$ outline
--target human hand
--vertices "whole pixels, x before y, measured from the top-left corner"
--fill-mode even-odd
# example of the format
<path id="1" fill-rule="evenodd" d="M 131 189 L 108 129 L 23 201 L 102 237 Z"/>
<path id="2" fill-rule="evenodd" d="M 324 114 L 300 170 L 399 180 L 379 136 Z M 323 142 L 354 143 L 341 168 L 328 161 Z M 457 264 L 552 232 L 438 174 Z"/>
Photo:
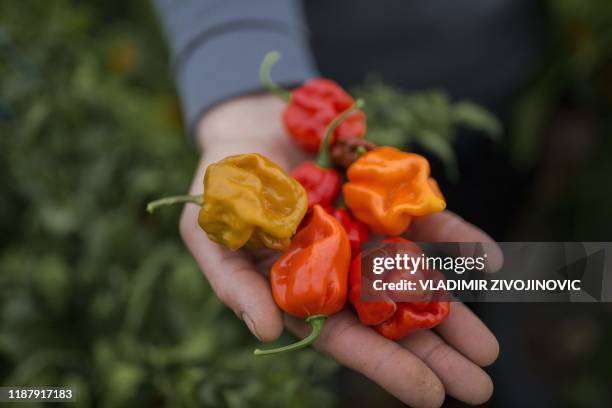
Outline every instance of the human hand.
<path id="1" fill-rule="evenodd" d="M 340 363 L 369 377 L 406 404 L 417 407 L 439 407 L 447 394 L 471 404 L 479 404 L 489 399 L 493 389 L 492 381 L 481 368 L 493 362 L 499 353 L 496 339 L 481 321 L 463 304 L 457 302 L 452 304 L 450 316 L 434 330 L 417 332 L 398 342 L 386 339 L 370 328 L 361 324 L 352 312 L 346 310 L 327 319 L 326 327 L 314 346 Z M 187 203 L 181 217 L 180 226 L 181 235 L 218 297 L 242 319 L 253 334 L 262 341 L 273 341 L 282 333 L 284 316 L 274 302 L 266 275 L 274 259 L 267 251 L 242 251 L 233 252 L 210 241 L 197 224 L 198 206 Z M 273 96 L 249 96 L 236 99 L 219 106 L 205 115 L 198 128 L 197 139 L 203 153 L 192 184 L 190 194 L 202 194 L 202 181 L 206 165 L 233 154 L 259 152 L 287 170 L 307 159 L 293 144 L 285 134 L 280 119 L 284 103 Z M 411 228 L 411 240 L 431 242 L 492 242 L 491 237 L 447 211 L 416 220 Z M 293 332 L 302 337 L 309 331 L 303 321 L 286 315 L 285 322 Z"/>

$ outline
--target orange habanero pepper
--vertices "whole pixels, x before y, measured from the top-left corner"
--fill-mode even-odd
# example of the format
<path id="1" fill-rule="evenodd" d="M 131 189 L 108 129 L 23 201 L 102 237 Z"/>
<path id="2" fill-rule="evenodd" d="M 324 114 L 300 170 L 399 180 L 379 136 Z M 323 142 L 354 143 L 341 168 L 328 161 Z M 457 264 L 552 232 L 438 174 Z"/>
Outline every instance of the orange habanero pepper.
<path id="1" fill-rule="evenodd" d="M 429 162 L 424 157 L 417 154 L 404 152 L 391 147 L 379 147 L 364 154 L 348 168 L 347 175 L 349 181 L 343 187 L 344 198 L 347 205 L 351 210 L 355 217 L 364 223 L 374 232 L 391 236 L 401 235 L 409 226 L 413 217 L 426 215 L 444 210 L 447 205 L 434 179 L 430 178 L 430 169 Z"/>

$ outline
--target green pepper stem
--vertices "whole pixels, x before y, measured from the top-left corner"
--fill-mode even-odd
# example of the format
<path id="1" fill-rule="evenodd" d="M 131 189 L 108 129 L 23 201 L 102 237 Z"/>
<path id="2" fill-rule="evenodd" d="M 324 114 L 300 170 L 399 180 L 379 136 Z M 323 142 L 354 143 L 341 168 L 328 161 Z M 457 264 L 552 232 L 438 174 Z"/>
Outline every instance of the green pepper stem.
<path id="1" fill-rule="evenodd" d="M 163 206 L 176 204 L 183 203 L 194 203 L 201 206 L 203 205 L 203 195 L 180 195 L 178 196 L 172 196 L 159 199 L 151 202 L 147 204 L 147 212 L 152 213 L 159 207 Z"/>
<path id="2" fill-rule="evenodd" d="M 266 355 L 292 351 L 304 348 L 314 343 L 321 333 L 327 316 L 323 315 L 314 315 L 307 318 L 306 322 L 310 324 L 311 328 L 311 332 L 308 336 L 297 342 L 289 345 L 273 349 L 264 350 L 258 349 L 254 350 L 254 355 Z"/>
<path id="3" fill-rule="evenodd" d="M 329 142 L 337 127 L 349 116 L 363 107 L 364 103 L 363 99 L 357 99 L 353 105 L 335 118 L 329 125 L 326 130 L 326 132 L 320 146 L 317 158 L 315 162 L 319 167 L 326 168 L 331 167 L 329 148 Z"/>
<path id="4" fill-rule="evenodd" d="M 271 77 L 271 71 L 272 67 L 280 58 L 280 53 L 277 51 L 269 51 L 265 56 L 260 66 L 259 73 L 260 81 L 269 92 L 279 97 L 288 103 L 290 96 L 290 92 L 284 89 L 274 82 Z"/>

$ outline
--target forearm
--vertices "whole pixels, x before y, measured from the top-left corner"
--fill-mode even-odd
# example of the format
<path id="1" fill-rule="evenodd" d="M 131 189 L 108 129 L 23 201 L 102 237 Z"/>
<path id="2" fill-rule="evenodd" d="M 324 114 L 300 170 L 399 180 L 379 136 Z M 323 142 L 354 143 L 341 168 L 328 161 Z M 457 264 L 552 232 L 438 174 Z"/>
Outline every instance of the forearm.
<path id="1" fill-rule="evenodd" d="M 283 85 L 294 85 L 316 75 L 307 41 L 307 32 L 302 15 L 301 4 L 298 0 L 270 0 L 254 2 L 226 2 L 206 0 L 154 0 L 166 34 L 172 55 L 172 63 L 187 129 L 193 135 L 201 115 L 225 100 L 262 91 L 257 74 L 259 65 L 266 52 L 275 49 L 281 51 L 282 59 L 275 67 L 274 78 Z"/>

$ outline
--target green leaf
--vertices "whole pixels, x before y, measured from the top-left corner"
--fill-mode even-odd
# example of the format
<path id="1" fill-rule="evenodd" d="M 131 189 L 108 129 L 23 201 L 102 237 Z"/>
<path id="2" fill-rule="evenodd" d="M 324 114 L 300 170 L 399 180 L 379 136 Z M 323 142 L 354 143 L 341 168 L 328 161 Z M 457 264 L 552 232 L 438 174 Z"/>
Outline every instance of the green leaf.
<path id="1" fill-rule="evenodd" d="M 406 132 L 399 128 L 389 127 L 391 128 L 378 128 L 370 130 L 366 136 L 367 140 L 377 145 L 382 146 L 390 146 L 398 148 L 403 148 L 410 143 L 411 139 L 408 132 Z"/>
<path id="2" fill-rule="evenodd" d="M 447 177 L 453 181 L 457 181 L 459 174 L 455 153 L 451 144 L 446 140 L 435 132 L 425 130 L 417 135 L 417 143 L 441 160 L 445 167 Z"/>
<path id="3" fill-rule="evenodd" d="M 105 392 L 108 393 L 109 401 L 113 403 L 110 405 L 124 405 L 134 398 L 138 390 L 138 386 L 142 383 L 145 377 L 145 373 L 142 368 L 133 364 L 122 362 L 116 362 L 110 369 L 111 376 L 107 377 L 108 381 Z"/>
<path id="4" fill-rule="evenodd" d="M 502 127 L 500 123 L 494 115 L 484 108 L 469 101 L 462 101 L 455 104 L 452 108 L 452 119 L 453 123 L 471 128 L 475 130 L 481 131 L 495 140 L 499 140 L 502 133 Z"/>

